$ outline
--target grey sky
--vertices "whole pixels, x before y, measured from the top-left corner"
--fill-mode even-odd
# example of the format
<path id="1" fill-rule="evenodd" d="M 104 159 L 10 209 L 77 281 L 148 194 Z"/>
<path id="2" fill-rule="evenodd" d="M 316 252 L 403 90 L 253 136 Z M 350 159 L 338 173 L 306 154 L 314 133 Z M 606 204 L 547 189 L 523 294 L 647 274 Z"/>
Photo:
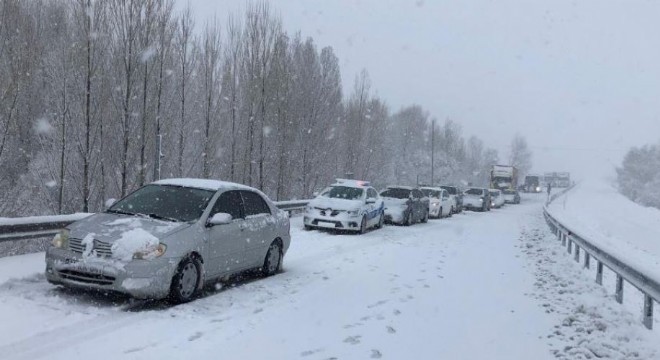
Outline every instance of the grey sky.
<path id="1" fill-rule="evenodd" d="M 363 68 L 368 69 L 375 92 L 387 101 L 393 111 L 412 103 L 420 104 L 439 120 L 450 118 L 461 124 L 466 135 L 476 135 L 500 151 L 500 157 L 505 163 L 511 138 L 517 132 L 526 137 L 534 152 L 534 171 L 572 171 L 577 177 L 611 175 L 628 147 L 660 141 L 660 41 L 657 36 L 660 31 L 660 3 L 648 1 L 562 0 L 545 1 L 479 0 L 470 1 L 376 0 L 272 0 L 275 10 L 281 14 L 285 28 L 290 32 L 301 31 L 304 36 L 313 36 L 318 46 L 332 46 L 340 59 L 345 91 L 350 91 L 355 75 Z M 233 0 L 193 0 L 191 4 L 200 25 L 215 13 L 222 23 L 228 12 L 241 10 L 245 2 Z"/>

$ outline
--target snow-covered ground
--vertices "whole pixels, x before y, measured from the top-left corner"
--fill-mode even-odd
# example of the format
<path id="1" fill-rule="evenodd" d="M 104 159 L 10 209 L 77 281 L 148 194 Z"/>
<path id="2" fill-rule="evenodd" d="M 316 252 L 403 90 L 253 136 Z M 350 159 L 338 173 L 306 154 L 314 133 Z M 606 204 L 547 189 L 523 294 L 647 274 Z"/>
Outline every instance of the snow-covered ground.
<path id="1" fill-rule="evenodd" d="M 604 250 L 616 256 L 622 261 L 632 264 L 639 270 L 660 282 L 660 210 L 654 208 L 644 207 L 631 201 L 619 193 L 609 182 L 593 180 L 582 182 L 566 194 L 560 197 L 550 205 L 548 210 L 559 222 L 576 231 L 580 235 L 585 237 Z"/>
<path id="2" fill-rule="evenodd" d="M 2 359 L 146 359 L 219 359 L 550 359 L 554 358 L 585 359 L 598 357 L 650 359 L 660 357 L 660 335 L 642 328 L 637 315 L 618 305 L 604 289 L 595 285 L 592 278 L 567 256 L 545 225 L 541 213 L 544 195 L 525 197 L 522 204 L 486 213 L 467 213 L 410 227 L 389 226 L 362 236 L 303 231 L 300 217 L 292 221 L 292 244 L 282 273 L 267 279 L 249 278 L 207 290 L 199 300 L 174 307 L 162 302 L 136 301 L 62 290 L 45 283 L 43 253 L 0 259 L 0 352 Z"/>

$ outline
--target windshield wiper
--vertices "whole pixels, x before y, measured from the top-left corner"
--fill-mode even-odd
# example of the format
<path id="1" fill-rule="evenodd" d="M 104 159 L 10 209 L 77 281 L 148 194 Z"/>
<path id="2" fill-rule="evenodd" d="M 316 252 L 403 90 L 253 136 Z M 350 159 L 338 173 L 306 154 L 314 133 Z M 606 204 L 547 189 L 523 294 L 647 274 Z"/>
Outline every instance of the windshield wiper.
<path id="1" fill-rule="evenodd" d="M 180 222 L 180 220 L 168 217 L 162 216 L 154 213 L 150 213 L 148 214 L 140 214 L 148 217 L 160 220 L 162 220 L 174 222 Z"/>
<path id="2" fill-rule="evenodd" d="M 137 214 L 119 210 L 108 210 L 105 212 L 112 213 L 120 214 L 125 215 L 134 216 Z"/>

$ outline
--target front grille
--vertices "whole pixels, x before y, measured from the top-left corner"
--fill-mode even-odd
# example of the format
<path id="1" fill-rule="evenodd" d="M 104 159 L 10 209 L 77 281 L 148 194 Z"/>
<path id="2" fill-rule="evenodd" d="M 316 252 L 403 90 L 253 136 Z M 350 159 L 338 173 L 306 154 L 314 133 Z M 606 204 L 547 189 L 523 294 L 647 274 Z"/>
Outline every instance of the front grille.
<path id="1" fill-rule="evenodd" d="M 319 211 L 322 216 L 333 216 L 333 217 L 338 215 L 343 211 L 339 210 L 326 209 L 318 208 L 319 207 L 315 208 Z"/>
<path id="2" fill-rule="evenodd" d="M 93 253 L 95 252 L 98 257 L 106 258 L 111 257 L 112 253 L 111 248 L 111 244 L 110 244 L 94 239 L 93 246 Z M 69 250 L 79 254 L 83 253 L 86 247 L 82 243 L 82 239 L 70 238 L 69 241 Z"/>
<path id="3" fill-rule="evenodd" d="M 60 269 L 59 273 L 62 278 L 83 283 L 101 285 L 111 285 L 115 281 L 115 277 L 105 275 L 101 274 L 95 274 L 69 269 L 61 270 Z"/>

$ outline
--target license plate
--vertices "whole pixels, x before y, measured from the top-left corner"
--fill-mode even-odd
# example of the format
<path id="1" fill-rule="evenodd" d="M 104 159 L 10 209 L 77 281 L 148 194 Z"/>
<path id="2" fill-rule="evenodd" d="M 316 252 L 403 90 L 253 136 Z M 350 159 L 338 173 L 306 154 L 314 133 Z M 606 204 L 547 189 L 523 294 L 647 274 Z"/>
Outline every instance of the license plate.
<path id="1" fill-rule="evenodd" d="M 77 270 L 83 272 L 96 275 L 99 275 L 103 273 L 103 269 L 94 267 L 84 266 L 79 266 L 81 267 L 76 267 Z"/>
<path id="2" fill-rule="evenodd" d="M 318 226 L 323 227 L 330 228 L 334 228 L 336 227 L 335 223 L 319 221 L 317 223 Z"/>

